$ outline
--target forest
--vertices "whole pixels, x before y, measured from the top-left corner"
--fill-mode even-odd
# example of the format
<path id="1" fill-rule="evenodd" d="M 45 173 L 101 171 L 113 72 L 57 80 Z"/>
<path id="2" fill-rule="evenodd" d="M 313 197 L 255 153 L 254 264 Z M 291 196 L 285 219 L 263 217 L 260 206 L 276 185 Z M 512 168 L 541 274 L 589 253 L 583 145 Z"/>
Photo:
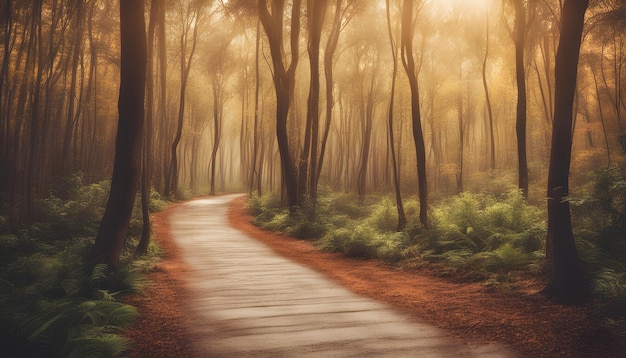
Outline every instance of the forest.
<path id="1" fill-rule="evenodd" d="M 150 214 L 171 202 L 235 192 L 247 193 L 249 210 L 260 227 L 313 241 L 322 250 L 341 253 L 349 257 L 374 258 L 406 266 L 422 262 L 443 264 L 447 273 L 473 271 L 477 279 L 496 284 L 524 274 L 546 281 L 542 293 L 560 302 L 591 304 L 610 328 L 626 335 L 626 123 L 626 2 L 622 0 L 145 0 L 0 0 L 0 28 L 0 287 L 7 287 L 2 296 L 3 333 L 18 325 L 19 332 L 5 335 L 3 345 L 37 351 L 40 338 L 58 323 L 58 312 L 85 314 L 86 301 L 109 313 L 91 317 L 92 325 L 103 327 L 113 324 L 102 317 L 118 314 L 122 323 L 137 313 L 114 298 L 121 291 L 137 292 L 143 282 L 138 272 L 159 254 L 151 239 Z M 111 333 L 91 327 L 76 335 Z M 29 318 L 30 302 L 42 313 Z M 63 355 L 79 347 L 66 342 Z"/>

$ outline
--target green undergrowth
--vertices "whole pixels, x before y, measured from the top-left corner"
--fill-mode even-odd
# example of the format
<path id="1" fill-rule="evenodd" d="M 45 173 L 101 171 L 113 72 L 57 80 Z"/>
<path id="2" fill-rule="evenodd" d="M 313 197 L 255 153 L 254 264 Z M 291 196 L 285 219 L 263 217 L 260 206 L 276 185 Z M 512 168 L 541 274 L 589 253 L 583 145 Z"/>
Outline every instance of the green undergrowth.
<path id="1" fill-rule="evenodd" d="M 122 355 L 130 348 L 130 343 L 121 333 L 139 316 L 135 308 L 120 302 L 120 298 L 127 294 L 140 292 L 146 283 L 144 272 L 152 266 L 159 254 L 157 246 L 150 245 L 148 255 L 140 258 L 132 257 L 141 231 L 140 211 L 137 207 L 129 228 L 129 236 L 122 256 L 123 268 L 113 273 L 102 264 L 89 269 L 84 260 L 92 246 L 108 195 L 109 182 L 82 185 L 82 177 L 78 174 L 52 186 L 49 197 L 40 202 L 40 208 L 43 213 L 40 221 L 17 230 L 9 227 L 5 218 L 0 217 L 0 342 L 7 357 L 113 357 Z M 166 204 L 154 193 L 152 210 L 157 210 Z"/>
<path id="2" fill-rule="evenodd" d="M 511 191 L 498 199 L 492 195 L 466 193 L 432 204 L 430 219 L 431 230 L 426 230 L 418 224 L 419 204 L 416 199 L 405 200 L 405 209 L 409 222 L 405 230 L 398 232 L 395 202 L 385 195 L 374 195 L 361 199 L 356 195 L 325 192 L 318 201 L 317 210 L 297 208 L 291 212 L 281 207 L 279 199 L 271 195 L 260 197 L 253 195 L 248 202 L 248 207 L 260 227 L 300 238 L 314 239 L 321 250 L 341 253 L 348 257 L 369 259 L 376 258 L 391 262 L 444 262 L 447 271 L 473 270 L 485 277 L 520 270 L 537 270 L 543 257 L 545 230 L 544 213 L 538 208 L 527 204 L 519 192 Z"/>
<path id="3" fill-rule="evenodd" d="M 578 198 L 570 198 L 578 252 L 585 263 L 592 282 L 595 312 L 604 320 L 607 325 L 626 338 L 626 165 L 622 164 L 596 171 L 593 175 L 592 185 Z"/>

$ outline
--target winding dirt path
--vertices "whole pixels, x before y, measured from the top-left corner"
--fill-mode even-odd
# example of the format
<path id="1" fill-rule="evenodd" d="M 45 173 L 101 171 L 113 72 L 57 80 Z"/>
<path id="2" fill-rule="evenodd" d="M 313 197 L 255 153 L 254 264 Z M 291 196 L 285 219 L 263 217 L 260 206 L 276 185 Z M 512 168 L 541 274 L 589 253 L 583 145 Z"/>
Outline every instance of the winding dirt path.
<path id="1" fill-rule="evenodd" d="M 279 254 L 313 269 L 354 292 L 393 305 L 392 313 L 408 324 L 418 321 L 426 321 L 448 330 L 456 336 L 474 342 L 460 347 L 461 351 L 482 354 L 503 354 L 511 352 L 492 343 L 496 341 L 510 345 L 522 356 L 547 357 L 619 357 L 621 346 L 613 339 L 607 337 L 581 308 L 555 305 L 535 293 L 540 283 L 529 282 L 493 291 L 481 284 L 463 284 L 436 277 L 428 269 L 415 272 L 400 271 L 376 261 L 349 260 L 337 255 L 317 252 L 309 243 L 262 231 L 251 224 L 251 218 L 245 211 L 245 197 L 223 203 L 223 209 L 230 205 L 228 216 L 231 225 L 260 241 Z M 188 204 L 177 204 L 154 216 L 157 240 L 167 255 L 150 276 L 154 283 L 144 295 L 133 299 L 143 315 L 136 329 L 128 334 L 135 342 L 134 357 L 241 356 L 240 343 L 220 345 L 210 354 L 192 342 L 196 335 L 215 335 L 215 329 L 220 330 L 222 325 L 214 320 L 203 333 L 197 326 L 198 317 L 197 304 L 188 304 L 196 297 L 194 285 L 201 287 L 204 283 L 193 284 L 187 280 L 193 274 L 192 262 L 183 262 L 179 246 L 173 242 L 169 225 L 171 217 L 186 209 Z M 323 350 L 318 346 L 304 345 L 309 347 L 302 351 L 280 351 L 284 357 L 303 352 L 312 355 Z M 261 352 L 261 356 L 274 354 L 286 346 L 274 343 L 273 347 Z M 341 355 L 341 344 L 329 345 L 326 352 Z M 221 323 L 233 323 L 233 317 L 222 316 Z M 247 334 L 258 334 L 259 330 L 247 327 Z M 233 330 L 231 324 L 226 331 L 242 333 L 239 328 Z M 453 340 L 452 346 L 458 347 L 458 340 Z M 244 301 L 239 304 L 250 305 L 252 301 Z M 224 304 L 217 304 L 217 309 L 224 309 Z M 201 220 L 203 216 L 189 213 Z M 398 315 L 398 308 L 406 313 Z M 449 351 L 439 355 L 450 356 Z M 237 311 L 240 316 L 246 309 Z M 390 349 L 389 345 L 378 348 Z M 204 231 L 213 230 L 207 226 Z M 353 338 L 345 335 L 347 341 Z M 236 355 L 233 349 L 240 349 Z M 256 256 L 249 261 L 255 262 Z"/>
<path id="2" fill-rule="evenodd" d="M 171 216 L 173 237 L 189 270 L 186 279 L 189 290 L 188 302 L 191 312 L 189 332 L 197 356 L 234 357 L 366 357 L 448 357 L 452 356 L 483 357 L 510 357 L 511 353 L 499 345 L 469 345 L 452 338 L 445 332 L 430 325 L 411 320 L 388 305 L 356 294 L 336 284 L 320 273 L 279 255 L 265 245 L 239 230 L 229 225 L 228 212 L 231 201 L 242 195 L 230 195 L 190 201 Z"/>

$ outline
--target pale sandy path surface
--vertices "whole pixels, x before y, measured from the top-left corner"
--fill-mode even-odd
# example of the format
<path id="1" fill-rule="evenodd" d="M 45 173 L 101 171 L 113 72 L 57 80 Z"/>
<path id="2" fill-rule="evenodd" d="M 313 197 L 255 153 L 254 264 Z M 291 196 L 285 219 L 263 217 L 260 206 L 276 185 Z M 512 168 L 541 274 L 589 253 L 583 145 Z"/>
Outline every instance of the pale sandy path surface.
<path id="1" fill-rule="evenodd" d="M 230 201 L 241 195 L 229 195 L 192 201 L 182 206 L 171 217 L 172 235 L 188 268 L 187 281 L 191 298 L 187 303 L 191 310 L 191 339 L 198 357 L 514 357 L 514 353 L 501 345 L 474 345 L 454 339 L 445 331 L 409 318 L 388 305 L 358 295 L 330 281 L 322 274 L 279 256 L 265 245 L 229 226 L 227 215 Z"/>

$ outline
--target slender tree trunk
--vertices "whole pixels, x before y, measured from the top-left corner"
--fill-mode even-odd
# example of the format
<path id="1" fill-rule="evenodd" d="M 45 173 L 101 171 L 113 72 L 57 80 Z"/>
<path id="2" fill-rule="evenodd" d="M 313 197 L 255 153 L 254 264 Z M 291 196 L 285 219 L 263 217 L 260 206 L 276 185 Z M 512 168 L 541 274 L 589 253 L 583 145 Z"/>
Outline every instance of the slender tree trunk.
<path id="1" fill-rule="evenodd" d="M 32 91 L 32 98 L 29 105 L 31 112 L 28 124 L 29 140 L 26 146 L 27 159 L 26 166 L 26 180 L 24 189 L 25 194 L 26 218 L 32 218 L 35 211 L 35 199 L 37 195 L 38 176 L 42 174 L 38 172 L 39 166 L 41 142 L 41 121 L 40 109 L 43 73 L 44 67 L 43 63 L 42 26 L 41 21 L 42 3 L 37 1 L 34 6 L 31 25 L 31 33 L 33 57 L 38 57 Z"/>
<path id="2" fill-rule="evenodd" d="M 76 1 L 77 10 L 76 8 L 74 27 L 73 48 L 71 71 L 71 81 L 68 102 L 68 109 L 66 118 L 65 131 L 62 156 L 62 173 L 69 174 L 75 164 L 74 159 L 71 154 L 71 150 L 72 136 L 75 123 L 78 119 L 80 111 L 75 111 L 75 103 L 77 83 L 78 68 L 80 56 L 82 49 L 82 45 L 84 17 L 84 1 Z"/>
<path id="3" fill-rule="evenodd" d="M 193 57 L 196 49 L 199 23 L 200 9 L 196 8 L 192 10 L 192 14 L 188 14 L 189 19 L 185 19 L 186 25 L 182 32 L 180 40 L 181 80 L 179 100 L 179 107 L 177 124 L 175 136 L 171 146 L 171 163 L 169 171 L 169 181 L 166 179 L 169 183 L 169 187 L 166 186 L 166 193 L 169 197 L 173 191 L 175 197 L 179 198 L 178 187 L 178 159 L 177 151 L 182 137 L 186 100 L 186 90 Z M 191 29 L 193 23 L 193 32 L 191 38 L 191 49 L 187 58 L 188 35 Z"/>
<path id="4" fill-rule="evenodd" d="M 143 144 L 143 154 L 141 184 L 142 224 L 142 232 L 140 241 L 136 249 L 136 254 L 141 255 L 146 254 L 149 245 L 152 231 L 149 208 L 153 161 L 153 127 L 154 105 L 154 44 L 156 23 L 158 19 L 161 0 L 152 0 L 150 11 L 150 16 L 148 29 L 147 50 L 146 94 L 146 105 L 145 132 Z"/>
<path id="5" fill-rule="evenodd" d="M 388 30 L 391 49 L 393 62 L 391 89 L 388 112 L 388 134 L 390 151 L 392 163 L 393 179 L 398 217 L 397 231 L 403 230 L 406 225 L 407 221 L 402 199 L 400 184 L 398 167 L 395 148 L 394 131 L 394 107 L 396 80 L 398 71 L 397 56 L 397 50 L 392 31 L 390 11 L 390 1 L 386 0 L 386 9 Z"/>
<path id="6" fill-rule="evenodd" d="M 216 195 L 215 183 L 217 160 L 217 153 L 219 148 L 221 137 L 221 128 L 223 105 L 221 94 L 221 85 L 216 77 L 213 80 L 213 103 L 214 131 L 213 146 L 210 161 L 210 195 Z"/>
<path id="7" fill-rule="evenodd" d="M 547 263 L 551 270 L 551 280 L 542 292 L 550 297 L 561 300 L 578 300 L 587 296 L 589 287 L 584 275 L 581 262 L 578 256 L 573 235 L 570 210 L 568 198 L 569 194 L 569 172 L 570 168 L 573 124 L 573 104 L 576 87 L 578 63 L 585 14 L 588 4 L 588 0 L 565 0 L 562 15 L 561 36 L 555 63 L 555 109 L 547 193 L 548 204 Z"/>
<path id="8" fill-rule="evenodd" d="M 518 153 L 518 171 L 519 179 L 518 188 L 527 199 L 529 186 L 527 158 L 526 143 L 526 128 L 527 117 L 526 108 L 527 106 L 525 64 L 524 65 L 525 47 L 526 25 L 526 9 L 523 0 L 515 0 L 514 6 L 515 8 L 515 28 L 514 32 L 515 40 L 515 52 L 516 70 L 517 92 L 516 125 L 516 129 Z"/>
<path id="9" fill-rule="evenodd" d="M 257 178 L 257 194 L 261 196 L 261 176 L 257 173 L 261 173 L 263 163 L 262 159 L 257 166 L 257 160 L 259 153 L 259 95 L 261 83 L 260 82 L 259 62 L 260 48 L 260 21 L 257 20 L 256 30 L 255 53 L 255 82 L 254 113 L 253 136 L 253 150 L 251 163 L 252 167 L 250 171 L 249 190 L 249 194 L 252 194 L 255 186 L 255 178 Z"/>
<path id="10" fill-rule="evenodd" d="M 490 96 L 486 74 L 487 62 L 489 54 L 489 46 L 490 36 L 488 16 L 486 11 L 485 30 L 485 52 L 482 63 L 482 79 L 485 95 L 487 114 L 488 112 L 488 119 L 490 142 L 490 169 L 492 173 L 495 169 L 496 165 L 495 144 L 494 125 L 494 121 L 492 108 Z"/>
<path id="11" fill-rule="evenodd" d="M 374 100 L 374 89 L 375 79 L 372 73 L 372 75 L 365 105 L 361 108 L 363 120 L 362 122 L 363 128 L 363 140 L 361 148 L 361 153 L 357 176 L 357 189 L 359 197 L 363 199 L 366 194 L 367 177 L 372 134 L 373 124 Z"/>
<path id="12" fill-rule="evenodd" d="M 163 137 L 163 132 L 167 133 L 167 61 L 166 35 L 165 20 L 165 0 L 159 0 L 156 4 L 158 7 L 158 14 L 156 34 L 158 49 L 158 62 L 157 60 L 159 76 L 159 95 L 158 104 L 159 115 L 157 116 L 159 125 L 161 129 L 161 137 Z M 161 152 L 161 170 L 155 170 L 155 173 L 159 173 L 157 179 L 161 178 L 165 181 L 164 175 L 168 164 L 167 159 L 167 149 L 165 145 L 157 146 L 158 147 L 164 148 Z M 166 185 L 162 190 L 162 194 L 166 194 L 168 189 Z M 155 180 L 155 182 L 159 182 L 162 180 Z"/>
<path id="13" fill-rule="evenodd" d="M 421 223 L 425 228 L 429 228 L 428 219 L 428 199 L 425 144 L 424 139 L 421 120 L 418 82 L 417 77 L 417 71 L 413 54 L 413 41 L 414 27 L 413 0 L 404 0 L 402 10 L 401 52 L 402 62 L 408 77 L 411 91 L 412 127 L 417 163 L 418 187 L 419 192 L 420 210 L 419 218 Z"/>
<path id="14" fill-rule="evenodd" d="M 310 92 L 308 101 L 307 120 L 311 118 L 311 144 L 310 167 L 309 192 L 311 203 L 315 206 L 317 199 L 317 183 L 318 161 L 319 125 L 320 78 L 320 46 L 321 34 L 327 10 L 328 0 L 308 0 L 309 16 L 309 53 L 311 72 Z"/>
<path id="15" fill-rule="evenodd" d="M 606 149 L 607 153 L 607 168 L 611 167 L 611 154 L 609 141 L 608 137 L 605 123 L 604 112 L 602 102 L 600 89 L 599 88 L 597 76 L 595 72 L 592 67 L 591 71 L 593 76 L 596 95 L 596 99 L 598 108 L 598 113 L 602 126 L 605 144 Z"/>
<path id="16" fill-rule="evenodd" d="M 8 71 L 12 52 L 11 41 L 13 37 L 13 27 L 12 0 L 5 0 L 2 4 L 2 16 L 0 19 L 0 25 L 2 26 L 3 46 L 3 50 L 2 63 L 0 67 L 0 108 L 0 138 L 0 195 L 5 195 L 6 201 L 8 205 L 13 206 L 13 202 L 11 199 L 13 188 L 10 188 L 8 184 L 12 175 L 13 168 L 12 161 L 9 156 L 11 149 L 9 114 L 7 110 L 9 99 L 10 97 L 5 84 L 9 81 Z"/>
<path id="17" fill-rule="evenodd" d="M 323 166 L 327 142 L 329 136 L 335 99 L 333 93 L 334 80 L 333 61 L 337 46 L 341 29 L 342 20 L 342 4 L 343 0 L 337 0 L 336 3 L 332 30 L 327 41 L 324 53 L 325 86 L 326 100 L 326 109 L 325 118 L 326 120 L 322 137 L 319 157 L 315 179 L 316 185 L 319 181 Z"/>
<path id="18" fill-rule="evenodd" d="M 119 116 L 116 144 L 114 167 L 109 198 L 95 242 L 92 255 L 95 262 L 107 264 L 110 269 L 115 270 L 119 268 L 119 258 L 125 239 L 126 232 L 134 205 L 141 164 L 141 153 L 144 116 L 144 104 L 146 69 L 146 41 L 144 11 L 144 0 L 120 0 L 121 64 L 120 91 L 118 104 Z"/>

